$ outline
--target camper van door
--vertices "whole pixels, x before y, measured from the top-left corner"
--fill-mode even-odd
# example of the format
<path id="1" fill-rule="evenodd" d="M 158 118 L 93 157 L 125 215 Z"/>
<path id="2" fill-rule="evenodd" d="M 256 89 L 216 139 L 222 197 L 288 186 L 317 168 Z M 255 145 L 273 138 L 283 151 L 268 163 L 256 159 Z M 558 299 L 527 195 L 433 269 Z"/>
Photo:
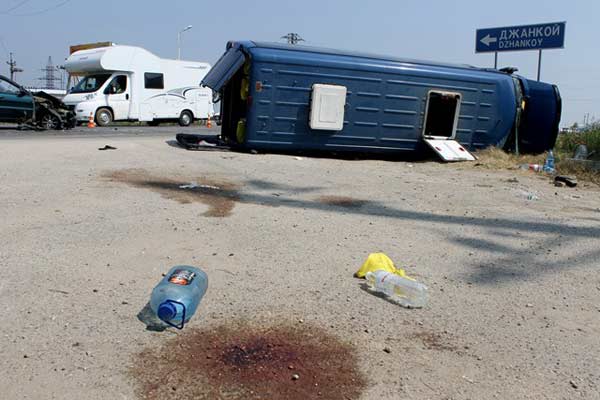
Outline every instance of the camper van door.
<path id="1" fill-rule="evenodd" d="M 107 104 L 113 111 L 113 120 L 124 120 L 129 119 L 130 99 L 130 78 L 125 74 L 116 74 L 111 80 L 103 93 L 107 96 Z"/>

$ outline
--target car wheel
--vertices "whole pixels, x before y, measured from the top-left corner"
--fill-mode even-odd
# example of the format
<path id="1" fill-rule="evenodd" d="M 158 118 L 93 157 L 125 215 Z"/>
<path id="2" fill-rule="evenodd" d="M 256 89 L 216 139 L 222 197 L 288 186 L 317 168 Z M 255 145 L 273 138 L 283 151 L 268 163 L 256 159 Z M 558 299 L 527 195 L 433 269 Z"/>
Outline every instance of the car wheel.
<path id="1" fill-rule="evenodd" d="M 59 129 L 60 125 L 60 121 L 59 118 L 54 115 L 50 114 L 44 114 L 40 121 L 40 125 L 43 129 L 50 130 Z"/>
<path id="2" fill-rule="evenodd" d="M 111 111 L 109 109 L 105 108 L 101 108 L 97 110 L 96 115 L 96 123 L 100 126 L 106 126 L 110 124 L 113 120 L 113 116 Z"/>
<path id="3" fill-rule="evenodd" d="M 178 120 L 180 126 L 189 126 L 193 121 L 193 116 L 190 111 L 186 111 L 188 110 L 182 112 L 179 118 L 179 122 Z"/>

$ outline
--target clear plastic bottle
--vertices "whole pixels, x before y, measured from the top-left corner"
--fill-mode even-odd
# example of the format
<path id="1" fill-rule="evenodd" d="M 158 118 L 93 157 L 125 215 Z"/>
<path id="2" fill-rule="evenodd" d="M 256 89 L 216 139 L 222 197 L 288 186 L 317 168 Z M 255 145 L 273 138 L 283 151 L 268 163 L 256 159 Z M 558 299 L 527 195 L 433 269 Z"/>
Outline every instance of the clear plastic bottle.
<path id="1" fill-rule="evenodd" d="M 404 307 L 411 308 L 420 308 L 426 305 L 428 300 L 428 290 L 426 286 L 416 281 L 388 272 L 382 270 L 366 273 L 366 279 L 371 288 L 386 295 L 394 301 Z"/>
<path id="2" fill-rule="evenodd" d="M 542 172 L 542 170 L 543 166 L 539 164 L 521 164 L 520 167 L 520 169 L 525 170 L 530 170 L 536 172 Z"/>
<path id="3" fill-rule="evenodd" d="M 555 171 L 555 159 L 552 150 L 549 150 L 547 157 L 543 166 L 543 171 L 547 173 L 554 173 Z"/>
<path id="4" fill-rule="evenodd" d="M 152 291 L 150 302 L 151 309 L 158 318 L 167 324 L 182 330 L 184 326 L 194 314 L 202 298 L 206 292 L 208 285 L 208 277 L 206 273 L 195 267 L 184 265 L 180 265 L 172 268 Z"/>

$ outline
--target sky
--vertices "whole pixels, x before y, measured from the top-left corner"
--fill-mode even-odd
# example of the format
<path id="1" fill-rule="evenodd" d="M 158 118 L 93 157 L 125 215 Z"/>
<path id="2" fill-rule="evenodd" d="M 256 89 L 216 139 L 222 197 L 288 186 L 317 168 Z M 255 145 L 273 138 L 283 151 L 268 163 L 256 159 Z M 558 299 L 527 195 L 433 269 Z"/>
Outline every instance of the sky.
<path id="1" fill-rule="evenodd" d="M 50 55 L 56 65 L 64 62 L 70 45 L 102 41 L 141 46 L 164 58 L 177 58 L 177 33 L 190 24 L 194 28 L 182 34 L 182 58 L 213 63 L 220 57 L 228 40 L 284 41 L 281 36 L 295 31 L 310 45 L 437 61 L 465 63 L 483 67 L 493 67 L 493 54 L 475 54 L 475 30 L 480 28 L 567 21 L 565 48 L 543 51 L 541 80 L 558 85 L 563 98 L 563 115 L 561 126 L 582 123 L 586 114 L 591 118 L 600 118 L 600 55 L 598 51 L 600 0 L 506 0 L 500 1 L 478 0 L 360 0 L 303 0 L 299 1 L 259 0 L 204 1 L 200 0 L 102 0 L 0 0 L 0 74 L 8 75 L 8 53 L 12 52 L 19 67 L 26 71 L 17 75 L 17 81 L 25 86 L 40 85 L 41 70 Z M 499 67 L 516 66 L 522 76 L 536 79 L 538 54 L 534 51 L 499 53 Z"/>

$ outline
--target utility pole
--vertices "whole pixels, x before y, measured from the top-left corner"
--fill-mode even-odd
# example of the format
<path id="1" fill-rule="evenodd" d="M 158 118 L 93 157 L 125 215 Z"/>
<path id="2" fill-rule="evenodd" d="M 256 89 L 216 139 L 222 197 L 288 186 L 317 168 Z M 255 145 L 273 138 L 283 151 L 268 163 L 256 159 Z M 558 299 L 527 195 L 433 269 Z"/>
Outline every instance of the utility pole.
<path id="1" fill-rule="evenodd" d="M 306 41 L 297 33 L 288 33 L 287 35 L 280 37 L 283 39 L 287 39 L 287 43 L 292 45 L 296 45 L 300 42 Z"/>
<path id="2" fill-rule="evenodd" d="M 177 59 L 180 60 L 181 58 L 181 34 L 191 29 L 192 29 L 193 26 L 192 25 L 188 25 L 187 27 L 182 30 L 178 32 L 178 37 L 177 41 L 178 45 L 178 54 Z"/>
<path id="3" fill-rule="evenodd" d="M 56 76 L 55 73 L 58 72 L 56 68 L 53 64 L 51 56 L 48 57 L 48 62 L 45 68 L 42 68 L 41 71 L 46 75 L 38 79 L 45 82 L 44 89 L 56 89 L 55 82 L 61 81 L 61 78 Z"/>
<path id="4" fill-rule="evenodd" d="M 66 70 L 64 65 L 57 65 L 56 68 L 60 75 L 60 89 L 66 89 L 65 82 L 65 74 Z"/>
<path id="5" fill-rule="evenodd" d="M 10 79 L 15 82 L 15 74 L 19 72 L 23 72 L 24 70 L 20 68 L 17 68 L 16 64 L 17 65 L 15 60 L 13 60 L 13 55 L 12 51 L 9 55 L 10 57 L 9 61 L 7 61 L 8 66 L 9 64 L 10 72 Z"/>

